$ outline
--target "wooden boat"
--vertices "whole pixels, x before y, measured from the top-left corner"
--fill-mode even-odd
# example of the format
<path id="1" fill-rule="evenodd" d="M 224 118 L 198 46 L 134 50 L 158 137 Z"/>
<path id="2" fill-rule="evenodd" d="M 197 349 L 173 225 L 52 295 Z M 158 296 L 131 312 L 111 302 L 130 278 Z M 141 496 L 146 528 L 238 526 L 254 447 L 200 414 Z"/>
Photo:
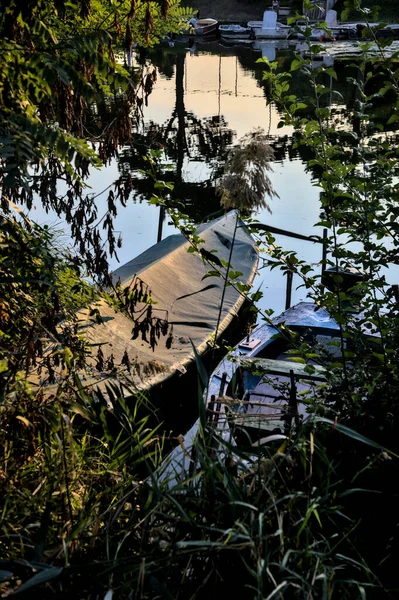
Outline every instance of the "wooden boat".
<path id="1" fill-rule="evenodd" d="M 227 39 L 249 39 L 251 35 L 251 27 L 243 27 L 238 24 L 226 24 L 224 25 L 219 25 L 219 32 L 221 37 Z"/>
<path id="2" fill-rule="evenodd" d="M 188 22 L 194 29 L 195 35 L 203 36 L 215 33 L 218 29 L 219 24 L 217 20 L 212 18 L 205 18 L 203 19 L 192 19 Z"/>
<path id="3" fill-rule="evenodd" d="M 297 393 L 308 390 L 311 396 L 314 392 L 314 387 L 325 379 L 324 369 L 317 365 L 307 365 L 292 361 L 292 355 L 286 352 L 292 347 L 291 338 L 284 333 L 286 327 L 311 341 L 313 346 L 319 345 L 328 350 L 330 342 L 338 339 L 339 327 L 326 310 L 312 303 L 302 302 L 287 310 L 269 323 L 259 325 L 250 336 L 243 339 L 227 357 L 223 359 L 211 375 L 205 399 L 208 416 L 217 431 L 226 442 L 234 444 L 237 430 L 242 428 L 253 433 L 264 435 L 284 435 L 289 427 L 291 419 L 306 419 L 306 405 L 297 401 Z M 162 465 L 160 473 L 161 480 L 168 480 L 168 484 L 172 484 L 188 476 L 193 467 L 192 449 L 200 428 L 199 419 L 184 437 L 184 442 L 172 451 Z M 340 351 L 336 346 L 330 345 L 331 355 Z M 287 389 L 283 394 L 282 388 Z"/>
<path id="4" fill-rule="evenodd" d="M 225 286 L 225 278 L 231 269 L 241 274 L 237 278 L 237 282 L 251 285 L 257 270 L 258 254 L 255 243 L 234 210 L 224 216 L 199 226 L 195 233 L 199 238 L 199 252 L 190 252 L 191 244 L 182 234 L 169 236 L 117 270 L 113 274 L 114 281 L 120 281 L 122 296 L 132 301 L 132 307 L 123 311 L 114 308 L 103 300 L 79 313 L 81 329 L 85 331 L 86 337 L 93 345 L 92 368 L 88 383 L 93 385 L 107 377 L 106 369 L 98 369 L 98 358 L 95 353 L 101 343 L 102 363 L 107 364 L 111 357 L 116 369 L 125 372 L 129 381 L 139 388 L 147 390 L 167 380 L 175 374 L 184 373 L 194 360 L 193 344 L 200 355 L 209 348 L 214 337 L 218 338 L 233 321 L 246 298 L 235 285 Z M 95 320 L 92 315 L 93 309 L 98 312 Z"/>

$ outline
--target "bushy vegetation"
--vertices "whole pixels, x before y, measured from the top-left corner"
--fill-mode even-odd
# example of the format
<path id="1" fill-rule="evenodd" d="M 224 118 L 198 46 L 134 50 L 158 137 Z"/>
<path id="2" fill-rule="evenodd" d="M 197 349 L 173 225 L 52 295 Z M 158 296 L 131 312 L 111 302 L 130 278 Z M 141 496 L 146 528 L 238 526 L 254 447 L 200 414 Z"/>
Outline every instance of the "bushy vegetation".
<path id="1" fill-rule="evenodd" d="M 334 108 L 322 99 L 332 91 L 319 78 L 326 74 L 335 78 L 334 68 L 312 69 L 312 56 L 323 49 L 310 44 L 308 58 L 296 58 L 290 67 L 309 77 L 314 95 L 298 99 L 290 92 L 290 73 L 278 72 L 278 64 L 263 60 L 271 97 L 283 115 L 282 123 L 295 127 L 297 144 L 306 144 L 313 155 L 309 165 L 318 178 L 321 194 L 322 225 L 329 227 L 327 266 L 334 268 L 332 292 L 325 290 L 316 274 L 292 252 L 279 247 L 269 233 L 261 241 L 277 265 L 300 276 L 314 301 L 326 307 L 341 327 L 337 360 L 327 366 L 328 382 L 311 401 L 312 419 L 293 428 L 285 440 L 267 439 L 253 448 L 221 441 L 201 410 L 201 425 L 190 478 L 169 486 L 157 476 L 164 445 L 164 435 L 151 424 L 151 410 L 129 381 L 115 378 L 97 389 L 85 384 L 87 343 L 76 327 L 76 309 L 92 301 L 99 291 L 83 281 L 82 261 L 59 248 L 53 234 L 32 224 L 15 209 L 32 200 L 30 188 L 40 191 L 42 199 L 70 216 L 90 275 L 103 275 L 106 263 L 101 240 L 85 232 L 95 220 L 92 198 L 81 195 L 88 166 L 100 163 L 94 149 L 77 137 L 76 121 L 60 121 L 60 104 L 67 102 L 84 125 L 92 95 L 104 86 L 119 95 L 108 34 L 91 30 L 82 63 L 72 46 L 71 30 L 82 37 L 89 4 L 42 3 L 38 0 L 22 9 L 12 1 L 5 5 L 1 23 L 14 16 L 13 36 L 3 36 L 0 45 L 8 54 L 2 68 L 1 159 L 2 204 L 0 274 L 0 445 L 2 449 L 0 467 L 0 593 L 5 597 L 16 593 L 45 598 L 226 598 L 395 598 L 399 591 L 395 569 L 399 551 L 397 506 L 399 457 L 398 428 L 398 293 L 387 284 L 383 268 L 398 261 L 398 148 L 369 113 L 370 104 L 388 93 L 395 99 L 384 125 L 392 131 L 397 125 L 398 79 L 393 60 L 367 60 L 367 43 L 358 70 L 354 126 L 335 127 Z M 56 37 L 37 17 L 72 8 L 74 19 L 56 22 Z M 344 287 L 339 268 L 361 269 L 363 277 L 350 291 Z M 22 66 L 12 52 L 26 44 L 28 78 L 21 78 Z M 66 200 L 52 184 L 62 177 L 68 186 Z M 383 82 L 378 94 L 365 91 L 374 77 Z M 297 349 L 306 362 L 313 351 L 302 342 Z M 101 252 L 85 254 L 86 246 L 97 242 Z M 364 312 L 355 322 L 351 315 L 355 304 Z M 110 139 L 103 138 L 97 148 L 109 148 Z M 111 196 L 108 218 L 117 210 Z M 119 70 L 118 87 L 128 74 Z M 95 22 L 98 27 L 103 6 L 99 6 Z M 57 93 L 52 92 L 55 68 Z"/>
<path id="2" fill-rule="evenodd" d="M 361 9 L 369 9 L 372 19 L 381 22 L 397 22 L 399 17 L 398 7 L 395 0 L 362 0 L 358 10 L 355 5 L 352 7 L 348 16 L 345 16 L 345 19 L 351 20 L 360 18 L 363 19 L 363 17 Z M 347 4 L 346 0 L 338 0 L 334 6 L 334 10 L 337 10 L 339 16 L 345 9 Z"/>

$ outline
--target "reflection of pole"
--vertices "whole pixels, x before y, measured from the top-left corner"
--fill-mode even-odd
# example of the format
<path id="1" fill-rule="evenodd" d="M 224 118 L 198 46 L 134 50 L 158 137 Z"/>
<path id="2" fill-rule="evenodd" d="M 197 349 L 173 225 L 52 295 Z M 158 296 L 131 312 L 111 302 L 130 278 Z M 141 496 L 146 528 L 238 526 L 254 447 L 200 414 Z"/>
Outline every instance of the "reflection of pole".
<path id="1" fill-rule="evenodd" d="M 158 226 L 157 243 L 161 241 L 162 239 L 163 222 L 165 217 L 165 208 L 162 204 L 160 207 L 159 218 Z"/>
<path id="2" fill-rule="evenodd" d="M 236 65 L 235 76 L 235 97 L 239 96 L 238 95 L 238 57 L 236 54 L 236 60 L 235 67 Z"/>
<path id="3" fill-rule="evenodd" d="M 176 171 L 176 178 L 180 183 L 182 180 L 182 172 L 184 160 L 184 152 L 186 148 L 185 120 L 186 114 L 184 100 L 184 85 L 185 67 L 186 55 L 182 54 L 176 56 L 176 100 L 175 111 L 177 115 L 178 127 L 176 134 L 176 148 L 177 152 Z"/>
<path id="4" fill-rule="evenodd" d="M 271 130 L 272 112 L 272 105 L 270 101 L 269 104 L 269 124 L 266 138 L 270 139 L 271 135 Z"/>
<path id="5" fill-rule="evenodd" d="M 364 72 L 360 66 L 357 71 L 357 82 L 355 94 L 355 102 L 356 100 L 355 108 L 358 110 L 355 110 L 353 120 L 353 131 L 360 135 L 362 132 L 362 122 L 360 116 L 361 109 L 360 111 L 359 105 L 362 101 L 362 93 L 364 89 Z"/>
<path id="6" fill-rule="evenodd" d="M 221 104 L 221 71 L 222 61 L 221 63 L 222 58 L 220 54 L 219 56 L 219 65 L 218 84 L 218 110 L 219 122 L 220 124 Z"/>

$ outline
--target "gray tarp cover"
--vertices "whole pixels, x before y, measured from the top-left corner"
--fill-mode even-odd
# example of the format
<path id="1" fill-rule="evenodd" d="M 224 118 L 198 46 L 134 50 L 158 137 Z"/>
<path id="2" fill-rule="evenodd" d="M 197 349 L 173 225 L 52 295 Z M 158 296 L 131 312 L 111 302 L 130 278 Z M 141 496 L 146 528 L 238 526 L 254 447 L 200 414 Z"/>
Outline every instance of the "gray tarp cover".
<path id="1" fill-rule="evenodd" d="M 215 276 L 203 278 L 210 270 L 218 270 L 225 276 L 225 269 L 206 262 L 196 253 L 188 253 L 190 245 L 182 234 L 170 236 L 116 270 L 113 275 L 124 286 L 128 286 L 137 276 L 150 287 L 154 317 L 168 318 L 169 323 L 173 323 L 173 341 L 169 350 L 165 345 L 166 337 L 160 336 L 154 351 L 140 336 L 132 340 L 133 321 L 127 316 L 115 310 L 102 301 L 97 306 L 103 319 L 103 324 L 94 324 L 88 317 L 88 311 L 82 311 L 80 316 L 89 340 L 94 343 L 104 343 L 102 350 L 106 358 L 113 354 L 115 366 L 119 365 L 126 350 L 134 366 L 131 373 L 136 383 L 142 387 L 149 387 L 172 375 L 177 370 L 183 371 L 194 357 L 190 338 L 200 354 L 204 351 L 216 330 L 222 298 L 223 303 L 217 335 L 225 329 L 242 304 L 245 298 L 232 286 L 227 286 L 223 297 L 223 279 Z M 234 211 L 199 227 L 197 232 L 202 240 L 200 247 L 210 252 L 214 251 L 219 260 L 228 261 L 232 242 L 235 236 L 231 264 L 233 270 L 243 273 L 238 279 L 245 283 L 252 283 L 257 267 L 258 254 L 253 240 Z M 98 348 L 94 347 L 93 355 Z"/>

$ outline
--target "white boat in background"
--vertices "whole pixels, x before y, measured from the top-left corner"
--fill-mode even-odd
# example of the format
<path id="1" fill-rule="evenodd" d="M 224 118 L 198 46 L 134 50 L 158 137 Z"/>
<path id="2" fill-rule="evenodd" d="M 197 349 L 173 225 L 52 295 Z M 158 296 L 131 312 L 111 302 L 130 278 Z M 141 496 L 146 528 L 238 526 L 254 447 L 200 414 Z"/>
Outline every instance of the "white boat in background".
<path id="1" fill-rule="evenodd" d="M 249 21 L 247 24 L 252 30 L 256 39 L 287 39 L 292 30 L 290 26 L 277 22 L 277 14 L 275 11 L 265 10 L 263 17 L 263 21 Z"/>
<path id="2" fill-rule="evenodd" d="M 229 39 L 249 39 L 251 35 L 251 28 L 247 26 L 248 27 L 243 27 L 238 24 L 227 24 L 223 25 L 219 25 L 219 32 L 222 38 Z"/>
<path id="3" fill-rule="evenodd" d="M 309 27 L 311 28 L 311 32 L 309 38 L 310 41 L 334 41 L 337 39 L 356 39 L 358 36 L 357 25 L 352 23 L 344 24 L 338 23 L 337 16 L 337 11 L 331 9 L 327 11 L 325 21 L 328 31 L 327 33 L 323 28 L 319 27 L 319 23 L 307 24 L 309 25 L 303 24 L 299 26 L 304 32 Z M 298 39 L 304 39 L 306 34 L 297 32 Z"/>

